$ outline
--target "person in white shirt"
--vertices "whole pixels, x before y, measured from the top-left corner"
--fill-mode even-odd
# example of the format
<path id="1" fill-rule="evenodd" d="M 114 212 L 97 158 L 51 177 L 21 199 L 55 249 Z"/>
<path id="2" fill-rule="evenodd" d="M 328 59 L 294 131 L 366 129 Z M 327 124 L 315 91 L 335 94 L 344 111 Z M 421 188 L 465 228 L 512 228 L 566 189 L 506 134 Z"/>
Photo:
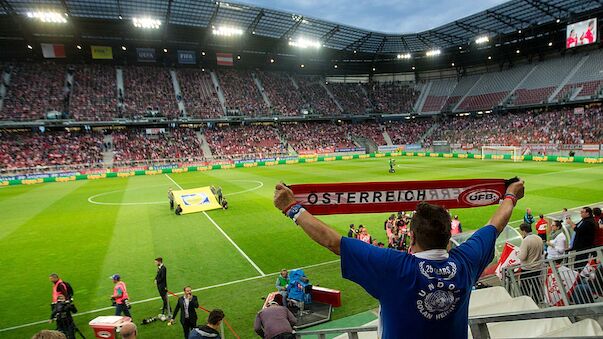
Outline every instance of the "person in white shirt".
<path id="1" fill-rule="evenodd" d="M 550 239 L 548 242 L 547 254 L 547 258 L 552 259 L 559 257 L 565 254 L 565 250 L 567 249 L 567 238 L 562 228 L 562 222 L 559 220 L 555 220 L 551 227 L 552 232 L 551 233 Z"/>

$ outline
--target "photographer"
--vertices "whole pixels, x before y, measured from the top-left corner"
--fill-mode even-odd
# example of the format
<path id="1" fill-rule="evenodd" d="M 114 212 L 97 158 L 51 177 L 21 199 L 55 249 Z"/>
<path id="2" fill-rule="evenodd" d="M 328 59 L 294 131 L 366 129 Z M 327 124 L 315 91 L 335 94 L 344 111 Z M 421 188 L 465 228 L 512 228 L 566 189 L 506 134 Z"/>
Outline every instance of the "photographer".
<path id="1" fill-rule="evenodd" d="M 76 327 L 72 317 L 72 313 L 77 313 L 77 310 L 74 304 L 72 304 L 70 300 L 66 300 L 65 295 L 59 294 L 56 302 L 52 304 L 52 311 L 51 316 L 49 322 L 56 321 L 57 325 L 57 330 L 65 335 L 69 339 L 75 339 L 75 335 Z"/>

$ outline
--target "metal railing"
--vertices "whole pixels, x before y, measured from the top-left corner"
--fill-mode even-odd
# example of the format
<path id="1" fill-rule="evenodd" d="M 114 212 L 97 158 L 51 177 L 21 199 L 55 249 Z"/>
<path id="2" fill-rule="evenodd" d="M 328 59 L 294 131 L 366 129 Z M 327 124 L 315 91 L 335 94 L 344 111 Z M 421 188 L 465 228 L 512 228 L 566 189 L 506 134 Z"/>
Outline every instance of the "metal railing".
<path id="1" fill-rule="evenodd" d="M 469 325 L 473 339 L 490 339 L 490 334 L 487 324 L 492 323 L 509 322 L 526 320 L 558 318 L 567 317 L 571 319 L 578 317 L 583 317 L 596 319 L 603 314 L 603 303 L 599 303 L 594 305 L 575 305 L 555 308 L 551 308 L 536 310 L 532 310 L 486 315 L 469 317 Z M 570 338 L 566 336 L 565 338 Z"/>
<path id="2" fill-rule="evenodd" d="M 592 249 L 570 253 L 556 258 L 547 259 L 533 263 L 507 267 L 502 270 L 503 275 L 502 284 L 512 297 L 525 296 L 531 297 L 540 308 L 593 303 L 603 298 L 603 246 Z"/>
<path id="3" fill-rule="evenodd" d="M 349 339 L 359 339 L 358 333 L 365 332 L 377 332 L 378 329 L 377 326 L 370 326 L 368 327 L 361 327 L 343 328 L 329 329 L 319 330 L 301 331 L 297 331 L 295 334 L 296 338 L 301 338 L 304 336 L 316 336 L 320 339 L 326 339 L 327 335 L 338 335 L 347 334 Z"/>

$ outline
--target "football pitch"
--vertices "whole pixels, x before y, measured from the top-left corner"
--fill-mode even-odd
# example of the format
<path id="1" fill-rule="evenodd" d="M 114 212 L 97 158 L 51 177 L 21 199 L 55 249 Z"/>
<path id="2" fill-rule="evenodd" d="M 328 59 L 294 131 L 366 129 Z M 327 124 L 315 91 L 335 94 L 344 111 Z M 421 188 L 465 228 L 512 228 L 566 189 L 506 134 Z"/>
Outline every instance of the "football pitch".
<path id="1" fill-rule="evenodd" d="M 0 289 L 0 338 L 28 338 L 41 329 L 55 327 L 46 322 L 50 314 L 51 285 L 47 276 L 55 271 L 73 286 L 79 315 L 75 317 L 76 324 L 88 338 L 94 337 L 87 323 L 98 315 L 113 315 L 110 298 L 113 287 L 110 275 L 118 272 L 127 284 L 135 322 L 158 314 L 162 305 L 153 281 L 156 270 L 152 259 L 161 255 L 168 270 L 168 288 L 179 293 L 186 284 L 193 288 L 203 308 L 222 308 L 229 322 L 241 338 L 254 338 L 253 321 L 263 302 L 261 298 L 273 291 L 276 274 L 282 268 L 304 268 L 312 284 L 342 290 L 343 306 L 334 310 L 333 319 L 340 318 L 375 308 L 378 303 L 358 286 L 341 278 L 338 257 L 314 243 L 293 223 L 272 206 L 273 188 L 280 180 L 289 183 L 455 179 L 466 178 L 507 178 L 518 176 L 526 180 L 526 197 L 519 202 L 511 220 L 521 219 L 526 208 L 531 207 L 536 215 L 603 201 L 603 169 L 602 165 L 546 162 L 519 162 L 460 159 L 397 157 L 396 173 L 388 174 L 388 158 L 376 158 L 172 174 L 8 187 L 0 188 L 0 266 L 3 274 Z M 167 188 L 192 188 L 219 184 L 228 199 L 230 209 L 178 216 L 169 211 Z M 357 214 L 320 217 L 345 235 L 350 223 L 366 225 L 373 237 L 385 242 L 383 222 L 389 214 Z M 485 225 L 496 206 L 452 211 L 459 216 L 465 231 Z M 180 338 L 183 334 L 179 323 L 169 327 L 162 321 L 138 327 L 142 338 Z M 207 318 L 201 311 L 199 319 L 201 325 Z"/>

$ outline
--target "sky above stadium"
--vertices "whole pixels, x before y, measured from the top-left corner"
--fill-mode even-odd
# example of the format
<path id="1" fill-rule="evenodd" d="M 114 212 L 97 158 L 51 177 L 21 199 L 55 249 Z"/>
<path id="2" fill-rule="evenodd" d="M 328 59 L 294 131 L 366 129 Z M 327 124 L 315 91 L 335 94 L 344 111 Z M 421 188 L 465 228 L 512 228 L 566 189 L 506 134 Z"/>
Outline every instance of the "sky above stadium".
<path id="1" fill-rule="evenodd" d="M 410 33 L 428 30 L 486 9 L 505 2 L 500 0 L 372 0 L 328 0 L 324 1 L 312 0 L 240 0 L 239 2 L 261 7 L 279 10 L 316 18 L 378 32 L 395 33 Z"/>

